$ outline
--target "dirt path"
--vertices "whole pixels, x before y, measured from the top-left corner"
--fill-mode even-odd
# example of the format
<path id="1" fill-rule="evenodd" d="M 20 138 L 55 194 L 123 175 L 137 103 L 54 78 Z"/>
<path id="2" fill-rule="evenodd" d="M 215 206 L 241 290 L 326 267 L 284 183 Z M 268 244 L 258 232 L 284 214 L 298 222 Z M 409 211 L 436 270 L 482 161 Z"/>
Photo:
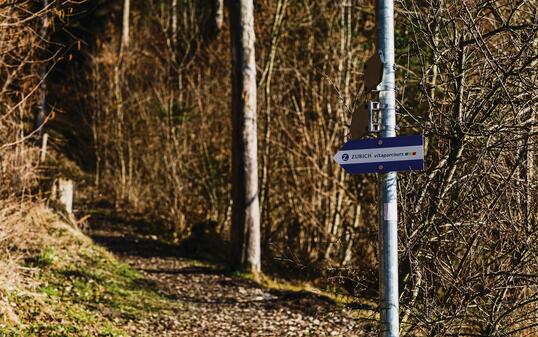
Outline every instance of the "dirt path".
<path id="1" fill-rule="evenodd" d="M 165 244 L 147 235 L 143 236 L 136 233 L 136 228 L 100 219 L 92 222 L 91 235 L 96 243 L 104 246 L 155 283 L 161 293 L 167 297 L 182 303 L 182 310 L 172 315 L 154 314 L 155 320 L 139 329 L 133 328 L 137 336 L 287 336 L 367 336 L 376 334 L 364 330 L 367 324 L 352 317 L 351 312 L 335 304 L 323 297 L 307 292 L 284 292 L 264 288 L 254 282 L 227 274 L 218 266 L 201 264 L 179 256 L 177 247 Z"/>

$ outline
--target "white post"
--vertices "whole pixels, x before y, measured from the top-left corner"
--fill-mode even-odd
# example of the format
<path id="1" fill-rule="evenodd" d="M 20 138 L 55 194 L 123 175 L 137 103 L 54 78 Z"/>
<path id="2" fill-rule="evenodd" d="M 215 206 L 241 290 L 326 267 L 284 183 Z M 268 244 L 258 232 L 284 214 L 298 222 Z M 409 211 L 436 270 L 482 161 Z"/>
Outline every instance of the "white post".
<path id="1" fill-rule="evenodd" d="M 42 164 L 45 160 L 46 158 L 47 149 L 48 137 L 48 133 L 45 133 L 43 134 L 42 143 L 40 155 L 40 161 Z"/>
<path id="2" fill-rule="evenodd" d="M 60 178 L 59 181 L 59 186 L 60 200 L 61 204 L 65 207 L 65 209 L 68 214 L 72 214 L 73 207 L 73 203 L 74 185 L 72 180 L 68 179 Z"/>

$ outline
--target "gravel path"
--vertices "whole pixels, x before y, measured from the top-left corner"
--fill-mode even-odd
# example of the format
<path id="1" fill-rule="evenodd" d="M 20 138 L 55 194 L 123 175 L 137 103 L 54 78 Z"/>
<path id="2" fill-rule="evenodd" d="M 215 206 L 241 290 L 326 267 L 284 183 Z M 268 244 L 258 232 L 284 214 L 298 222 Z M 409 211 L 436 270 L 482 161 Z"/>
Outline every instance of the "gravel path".
<path id="1" fill-rule="evenodd" d="M 148 235 L 137 235 L 135 229 L 101 220 L 92 224 L 91 235 L 95 242 L 106 247 L 122 260 L 138 270 L 150 280 L 154 281 L 159 291 L 169 298 L 182 302 L 181 311 L 170 314 L 154 313 L 154 320 L 137 329 L 136 325 L 130 328 L 136 336 L 265 336 L 375 336 L 374 331 L 365 332 L 365 322 L 352 317 L 351 312 L 328 299 L 309 292 L 293 292 L 281 291 L 264 288 L 252 281 L 229 275 L 218 266 L 201 264 L 179 256 L 177 247 L 165 244 Z"/>

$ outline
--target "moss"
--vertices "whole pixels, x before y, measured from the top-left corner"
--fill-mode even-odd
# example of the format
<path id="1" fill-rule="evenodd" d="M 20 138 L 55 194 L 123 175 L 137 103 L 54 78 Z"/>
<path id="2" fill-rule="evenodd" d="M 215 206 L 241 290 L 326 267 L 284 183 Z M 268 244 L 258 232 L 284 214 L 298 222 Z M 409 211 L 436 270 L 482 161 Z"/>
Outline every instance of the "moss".
<path id="1" fill-rule="evenodd" d="M 26 258 L 26 262 L 29 266 L 34 267 L 38 267 L 45 268 L 50 266 L 53 265 L 56 260 L 56 253 L 53 247 L 47 247 L 47 248 L 40 252 L 39 254 L 27 259 Z"/>

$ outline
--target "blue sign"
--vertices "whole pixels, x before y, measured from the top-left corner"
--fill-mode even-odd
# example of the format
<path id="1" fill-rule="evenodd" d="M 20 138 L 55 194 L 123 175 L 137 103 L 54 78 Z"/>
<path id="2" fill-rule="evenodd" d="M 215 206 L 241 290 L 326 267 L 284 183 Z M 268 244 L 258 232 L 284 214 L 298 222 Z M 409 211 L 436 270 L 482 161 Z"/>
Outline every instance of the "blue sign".
<path id="1" fill-rule="evenodd" d="M 348 141 L 338 152 L 334 158 L 337 163 L 341 165 L 344 170 L 351 174 L 376 173 L 398 172 L 405 171 L 420 171 L 424 170 L 424 139 L 422 135 L 406 136 L 398 137 L 355 140 Z"/>

